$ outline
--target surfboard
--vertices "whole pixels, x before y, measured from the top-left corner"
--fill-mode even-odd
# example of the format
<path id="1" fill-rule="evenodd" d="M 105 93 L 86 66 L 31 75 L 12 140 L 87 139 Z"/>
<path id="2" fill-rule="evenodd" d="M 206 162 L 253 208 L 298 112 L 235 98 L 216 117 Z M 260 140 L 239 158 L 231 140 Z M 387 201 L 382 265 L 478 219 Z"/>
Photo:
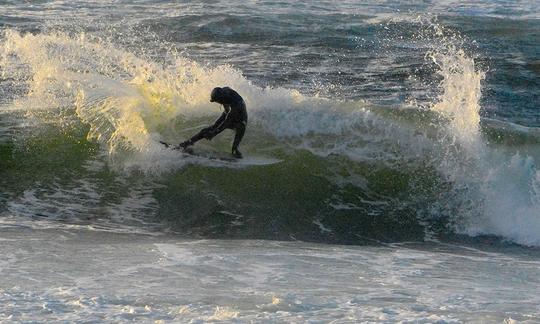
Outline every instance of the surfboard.
<path id="1" fill-rule="evenodd" d="M 195 149 L 191 147 L 184 149 L 166 142 L 160 141 L 160 143 L 169 149 L 176 151 L 180 154 L 187 157 L 193 157 L 223 164 L 228 164 L 250 166 L 259 166 L 270 165 L 282 162 L 282 160 L 278 159 L 259 156 L 254 156 L 248 155 L 241 158 L 236 158 L 229 154 L 223 153 L 222 152 L 208 151 L 201 149 Z"/>

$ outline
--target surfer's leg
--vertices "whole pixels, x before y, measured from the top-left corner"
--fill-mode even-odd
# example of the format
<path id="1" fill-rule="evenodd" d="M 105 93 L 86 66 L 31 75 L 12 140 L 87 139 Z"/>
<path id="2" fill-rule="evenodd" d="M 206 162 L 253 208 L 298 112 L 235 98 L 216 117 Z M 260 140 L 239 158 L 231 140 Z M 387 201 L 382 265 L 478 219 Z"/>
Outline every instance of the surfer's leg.
<path id="1" fill-rule="evenodd" d="M 227 114 L 223 113 L 214 124 L 203 129 L 193 136 L 191 139 L 184 142 L 179 145 L 180 147 L 185 148 L 194 144 L 198 141 L 204 138 L 210 140 L 225 129 L 230 127 L 229 123 L 226 122 Z"/>
<path id="2" fill-rule="evenodd" d="M 217 128 L 213 126 L 210 126 L 203 129 L 193 136 L 191 139 L 184 142 L 179 145 L 180 147 L 185 148 L 194 144 L 198 141 L 204 138 L 204 139 L 211 140 L 229 126 L 225 124 L 220 127 Z"/>
<path id="3" fill-rule="evenodd" d="M 232 153 L 235 157 L 239 158 L 243 158 L 241 153 L 238 149 L 238 147 L 245 133 L 245 131 L 246 127 L 245 122 L 240 122 L 235 125 L 235 136 L 232 148 Z"/>
<path id="4" fill-rule="evenodd" d="M 210 139 L 216 135 L 212 135 L 214 132 L 212 125 L 203 129 L 196 134 L 188 140 L 179 144 L 179 146 L 183 148 L 187 148 L 189 146 L 193 145 L 198 141 L 204 138 L 211 140 Z"/>

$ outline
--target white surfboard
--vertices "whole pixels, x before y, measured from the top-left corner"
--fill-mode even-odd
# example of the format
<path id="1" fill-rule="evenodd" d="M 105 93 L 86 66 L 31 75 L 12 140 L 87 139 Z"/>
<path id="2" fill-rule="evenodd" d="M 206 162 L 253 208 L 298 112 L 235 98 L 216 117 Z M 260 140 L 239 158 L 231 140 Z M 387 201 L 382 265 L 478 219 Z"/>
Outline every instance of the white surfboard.
<path id="1" fill-rule="evenodd" d="M 259 166 L 270 165 L 282 162 L 282 160 L 278 159 L 265 157 L 261 156 L 254 156 L 248 155 L 241 158 L 234 158 L 231 154 L 221 153 L 223 152 L 208 151 L 201 149 L 197 149 L 191 148 L 184 150 L 168 143 L 160 141 L 161 144 L 170 149 L 176 151 L 180 154 L 188 158 L 193 158 L 211 161 L 211 162 L 221 164 L 237 165 L 242 166 Z"/>

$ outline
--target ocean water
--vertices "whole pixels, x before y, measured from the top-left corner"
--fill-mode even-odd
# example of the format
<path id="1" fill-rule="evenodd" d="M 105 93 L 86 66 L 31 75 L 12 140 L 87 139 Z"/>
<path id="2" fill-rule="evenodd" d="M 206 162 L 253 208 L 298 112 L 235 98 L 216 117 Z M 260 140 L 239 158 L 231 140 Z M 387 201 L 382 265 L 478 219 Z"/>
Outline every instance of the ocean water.
<path id="1" fill-rule="evenodd" d="M 536 1 L 311 1 L 307 2 L 235 1 L 42 1 L 0 1 L 0 252 L 0 317 L 2 322 L 274 322 L 535 323 L 540 321 L 540 120 L 540 4 Z M 231 86 L 245 98 L 250 121 L 241 148 L 244 155 L 280 159 L 280 163 L 263 166 L 247 166 L 186 157 L 163 147 L 158 141 L 179 143 L 220 116 L 221 108 L 208 100 L 214 86 Z M 228 153 L 233 136 L 228 130 L 211 141 L 197 142 L 196 147 Z"/>

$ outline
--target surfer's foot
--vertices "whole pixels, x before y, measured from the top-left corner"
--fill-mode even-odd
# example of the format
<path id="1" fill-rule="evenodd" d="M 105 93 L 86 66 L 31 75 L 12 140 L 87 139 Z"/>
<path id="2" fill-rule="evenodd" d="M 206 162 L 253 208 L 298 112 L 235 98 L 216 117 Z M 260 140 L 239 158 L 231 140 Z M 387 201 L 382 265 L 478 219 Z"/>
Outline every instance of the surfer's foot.
<path id="1" fill-rule="evenodd" d="M 169 148 L 170 144 L 163 141 L 159 141 L 159 143 L 160 143 L 166 147 L 167 148 Z"/>
<path id="2" fill-rule="evenodd" d="M 233 149 L 232 154 L 235 158 L 241 159 L 243 157 L 241 152 L 237 149 Z"/>
<path id="3" fill-rule="evenodd" d="M 190 140 L 186 140 L 188 141 L 185 141 L 181 143 L 176 147 L 179 149 L 181 149 L 185 151 L 189 146 L 193 145 L 193 144 Z"/>

